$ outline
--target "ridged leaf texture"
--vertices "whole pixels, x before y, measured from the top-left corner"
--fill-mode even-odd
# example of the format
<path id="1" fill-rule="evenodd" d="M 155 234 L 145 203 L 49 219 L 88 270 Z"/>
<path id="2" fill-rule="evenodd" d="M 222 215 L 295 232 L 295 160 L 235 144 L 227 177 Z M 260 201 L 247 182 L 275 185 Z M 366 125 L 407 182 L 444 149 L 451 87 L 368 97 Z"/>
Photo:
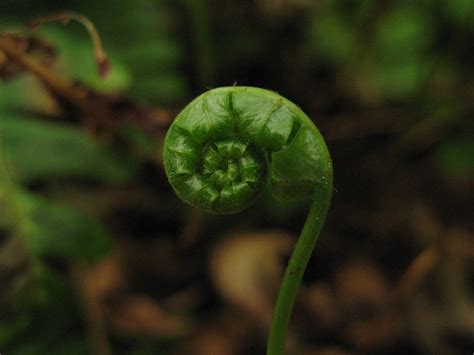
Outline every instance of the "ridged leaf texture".
<path id="1" fill-rule="evenodd" d="M 274 196 L 282 200 L 314 199 L 325 198 L 328 190 L 332 189 L 332 163 L 324 140 L 312 121 L 300 108 L 275 92 L 253 87 L 224 87 L 211 90 L 201 95 L 191 102 L 177 117 L 168 131 L 164 148 L 164 164 L 169 181 L 180 198 L 186 202 L 212 213 L 235 213 L 247 207 L 258 197 L 268 178 L 270 179 Z"/>

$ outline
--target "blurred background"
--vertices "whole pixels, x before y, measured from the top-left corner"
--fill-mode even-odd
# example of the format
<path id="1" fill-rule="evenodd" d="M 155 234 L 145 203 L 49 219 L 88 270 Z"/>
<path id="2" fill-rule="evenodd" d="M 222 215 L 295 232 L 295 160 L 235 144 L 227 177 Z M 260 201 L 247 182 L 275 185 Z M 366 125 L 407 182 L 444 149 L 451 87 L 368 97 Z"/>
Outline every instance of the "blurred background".
<path id="1" fill-rule="evenodd" d="M 327 141 L 334 163 L 335 186 L 332 206 L 324 229 L 304 277 L 290 327 L 288 354 L 471 354 L 474 349 L 474 257 L 472 204 L 474 181 L 474 1 L 466 0 L 377 1 L 373 0 L 257 0 L 49 1 L 2 0 L 0 6 L 0 32 L 13 34 L 0 37 L 0 353 L 7 355 L 50 354 L 191 354 L 204 355 L 263 354 L 274 301 L 285 264 L 304 221 L 309 202 L 283 203 L 273 200 L 269 187 L 257 204 L 239 214 L 227 216 L 207 215 L 182 203 L 172 191 L 163 172 L 161 151 L 164 136 L 175 115 L 195 96 L 215 86 L 246 85 L 272 89 L 298 104 L 314 121 Z M 98 76 L 90 37 L 80 24 L 45 23 L 34 31 L 20 31 L 30 20 L 70 9 L 89 17 L 98 29 L 110 61 L 110 72 L 104 81 Z"/>

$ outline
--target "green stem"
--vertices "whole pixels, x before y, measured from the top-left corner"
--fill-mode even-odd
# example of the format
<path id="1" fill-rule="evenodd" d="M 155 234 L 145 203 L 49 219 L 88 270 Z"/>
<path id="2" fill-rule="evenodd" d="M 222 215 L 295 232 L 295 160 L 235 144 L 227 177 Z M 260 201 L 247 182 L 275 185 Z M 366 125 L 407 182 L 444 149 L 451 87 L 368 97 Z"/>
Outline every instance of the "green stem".
<path id="1" fill-rule="evenodd" d="M 305 270 L 314 248 L 318 237 L 324 223 L 329 206 L 331 197 L 329 191 L 329 198 L 322 200 L 313 200 L 304 226 L 288 264 L 277 299 L 274 312 L 269 336 L 267 346 L 267 355 L 284 355 L 285 343 L 287 336 L 288 327 L 297 293 Z"/>

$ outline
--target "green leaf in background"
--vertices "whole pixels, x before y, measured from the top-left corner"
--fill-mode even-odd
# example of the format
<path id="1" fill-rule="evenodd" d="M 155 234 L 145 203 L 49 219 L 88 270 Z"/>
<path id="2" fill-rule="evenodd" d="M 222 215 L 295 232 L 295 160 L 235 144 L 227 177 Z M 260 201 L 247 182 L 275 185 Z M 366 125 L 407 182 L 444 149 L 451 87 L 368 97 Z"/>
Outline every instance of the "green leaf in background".
<path id="1" fill-rule="evenodd" d="M 439 168 L 445 175 L 453 177 L 460 177 L 469 178 L 474 175 L 474 136 L 460 136 L 455 139 L 448 141 L 441 145 L 439 147 L 434 156 L 436 162 Z"/>
<path id="2" fill-rule="evenodd" d="M 0 180 L 1 185 L 0 196 L 1 225 L 14 230 L 24 242 L 29 253 L 36 257 L 54 257 L 58 258 L 88 261 L 94 261 L 106 255 L 112 246 L 112 240 L 106 230 L 98 221 L 79 212 L 68 206 L 42 198 L 13 187 L 9 183 L 5 183 Z"/>
<path id="3" fill-rule="evenodd" d="M 127 123 L 119 125 L 120 134 L 124 137 L 131 142 L 134 149 L 135 154 L 141 157 L 148 158 L 153 157 L 157 154 L 159 147 L 160 143 L 159 139 L 155 136 L 146 132 L 135 125 Z"/>
<path id="4" fill-rule="evenodd" d="M 28 232 L 25 237 L 28 248 L 33 255 L 43 257 L 47 256 L 52 257 L 58 257 L 66 259 L 80 259 L 92 261 L 101 258 L 110 250 L 112 242 L 110 237 L 104 228 L 97 221 L 84 215 L 65 205 L 51 202 L 48 200 L 26 193 L 22 193 L 19 197 L 20 207 L 28 217 Z"/>
<path id="5" fill-rule="evenodd" d="M 134 89 L 133 93 L 142 97 L 146 97 L 153 95 L 161 101 L 166 102 L 171 102 L 177 97 L 184 91 L 186 90 L 186 82 L 181 74 L 175 73 L 162 73 L 159 78 L 145 78 L 140 81 L 140 85 L 135 88 Z"/>
<path id="6" fill-rule="evenodd" d="M 9 108 L 19 107 L 30 108 L 31 106 L 29 103 L 25 105 L 27 94 L 26 88 L 29 81 L 26 77 L 22 77 L 15 80 L 0 83 L 0 110 L 3 111 Z M 31 95 L 32 91 L 36 94 L 36 90 L 29 90 L 28 95 Z"/>
<path id="7" fill-rule="evenodd" d="M 0 330 L 7 329 L 7 335 L 0 338 L 1 351 L 7 354 L 21 355 L 52 354 L 58 355 L 81 354 L 90 354 L 86 338 L 78 333 L 71 334 L 71 329 L 80 329 L 80 320 L 79 311 L 74 292 L 70 285 L 65 278 L 42 264 L 36 264 L 34 271 L 34 281 L 19 292 L 15 301 L 15 314 L 8 320 L 0 320 Z"/>
<path id="8" fill-rule="evenodd" d="M 179 62 L 183 55 L 183 49 L 179 42 L 162 37 L 152 39 L 146 38 L 142 41 L 131 43 L 127 52 L 121 53 L 121 58 L 127 62 L 134 63 L 141 63 L 142 67 L 136 68 L 135 72 L 136 74 L 139 70 L 141 75 L 145 76 L 149 68 L 153 67 L 164 71 L 175 67 L 175 63 Z"/>
<path id="9" fill-rule="evenodd" d="M 74 177 L 101 182 L 122 183 L 133 177 L 135 164 L 131 160 L 120 156 L 109 146 L 93 139 L 85 133 L 76 128 L 61 123 L 45 122 L 33 119 L 29 117 L 11 114 L 0 113 L 0 133 L 14 178 L 23 182 L 39 179 L 54 178 L 67 178 Z"/>
<path id="10" fill-rule="evenodd" d="M 4 349 L 11 340 L 21 336 L 23 334 L 28 330 L 31 322 L 31 315 L 26 313 L 22 313 L 17 315 L 17 316 L 8 321 L 0 321 L 0 346 Z"/>
<path id="11" fill-rule="evenodd" d="M 354 28 L 341 17 L 332 13 L 326 17 L 315 18 L 312 23 L 311 32 L 312 46 L 317 50 L 321 57 L 335 64 L 341 64 L 347 62 L 353 52 L 353 47 L 355 40 L 355 33 Z"/>
<path id="12" fill-rule="evenodd" d="M 474 1 L 470 0 L 443 0 L 442 3 L 442 7 L 447 18 L 455 24 L 462 24 L 467 26 L 472 29 L 474 29 Z"/>
<path id="13" fill-rule="evenodd" d="M 426 79 L 429 66 L 429 63 L 425 63 L 420 60 L 414 60 L 410 62 L 400 63 L 395 63 L 391 65 L 386 65 L 379 63 L 374 67 L 369 75 L 372 76 L 372 79 L 375 86 L 379 91 L 379 95 L 386 98 L 394 98 L 396 99 L 410 97 L 414 95 L 421 87 Z"/>
<path id="14" fill-rule="evenodd" d="M 379 95 L 391 98 L 402 98 L 412 96 L 421 88 L 427 77 L 430 64 L 427 55 L 427 51 L 434 39 L 434 28 L 426 12 L 413 6 L 402 5 L 383 16 L 376 29 L 373 52 L 373 64 L 372 79 L 377 88 L 381 91 Z"/>
<path id="15" fill-rule="evenodd" d="M 122 0 L 112 0 L 105 2 L 98 1 L 90 2 L 77 2 L 74 9 L 91 17 L 99 30 L 108 53 L 119 59 L 126 67 L 128 72 L 133 79 L 127 93 L 141 100 L 145 100 L 153 105 L 167 105 L 179 103 L 188 95 L 189 87 L 188 79 L 182 69 L 185 59 L 183 40 L 177 36 L 178 28 L 181 24 L 176 19 L 181 16 L 179 2 L 171 2 L 164 0 L 127 2 Z"/>
<path id="16" fill-rule="evenodd" d="M 375 45 L 380 57 L 390 62 L 396 62 L 403 61 L 414 56 L 416 57 L 423 53 L 429 46 L 433 40 L 434 32 L 433 24 L 430 22 L 428 14 L 421 9 L 410 6 L 400 6 L 382 17 L 377 27 L 375 38 Z"/>

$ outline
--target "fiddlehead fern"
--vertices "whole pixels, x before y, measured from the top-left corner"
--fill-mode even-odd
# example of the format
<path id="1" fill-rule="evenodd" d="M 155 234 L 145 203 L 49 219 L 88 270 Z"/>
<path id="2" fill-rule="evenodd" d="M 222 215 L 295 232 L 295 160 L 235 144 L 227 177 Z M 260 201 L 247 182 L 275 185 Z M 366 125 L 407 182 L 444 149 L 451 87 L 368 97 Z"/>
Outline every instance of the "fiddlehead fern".
<path id="1" fill-rule="evenodd" d="M 326 216 L 332 193 L 332 165 L 329 153 L 323 138 L 311 120 L 294 104 L 276 93 L 263 89 L 248 87 L 225 87 L 208 91 L 195 99 L 178 115 L 167 134 L 164 147 L 164 163 L 168 178 L 177 195 L 187 203 L 213 213 L 235 213 L 249 206 L 258 196 L 269 178 L 274 196 L 282 201 L 309 198 L 313 201 L 307 220 L 288 265 L 277 301 L 268 344 L 268 355 L 283 354 L 287 329 L 295 297 L 303 274 Z"/>

